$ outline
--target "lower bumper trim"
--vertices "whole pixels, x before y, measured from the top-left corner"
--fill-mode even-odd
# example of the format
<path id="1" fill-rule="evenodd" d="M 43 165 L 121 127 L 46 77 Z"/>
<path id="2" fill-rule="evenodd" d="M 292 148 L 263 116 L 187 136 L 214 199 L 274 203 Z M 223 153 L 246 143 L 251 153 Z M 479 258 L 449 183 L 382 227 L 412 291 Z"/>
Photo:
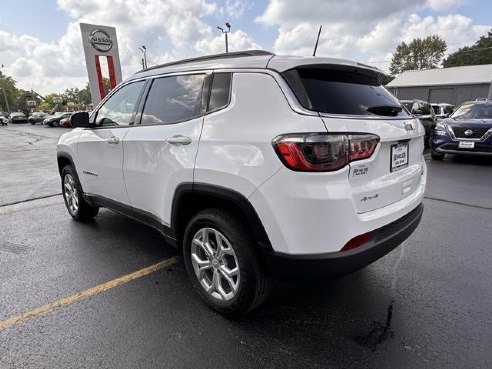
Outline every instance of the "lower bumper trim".
<path id="1" fill-rule="evenodd" d="M 265 258 L 270 271 L 276 279 L 292 282 L 302 282 L 326 279 L 333 277 L 337 277 L 354 272 L 376 261 L 394 249 L 409 237 L 417 227 L 420 222 L 423 212 L 423 204 L 419 204 L 416 208 L 406 215 L 399 219 L 383 227 L 373 231 L 374 237 L 365 244 L 349 251 L 320 254 L 291 255 L 272 251 L 265 251 Z"/>

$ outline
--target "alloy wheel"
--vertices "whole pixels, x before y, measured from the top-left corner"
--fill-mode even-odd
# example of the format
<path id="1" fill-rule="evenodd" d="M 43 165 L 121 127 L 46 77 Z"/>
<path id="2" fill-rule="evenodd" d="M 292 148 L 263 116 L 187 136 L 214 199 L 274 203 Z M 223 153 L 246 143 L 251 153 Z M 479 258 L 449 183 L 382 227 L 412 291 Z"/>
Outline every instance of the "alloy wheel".
<path id="1" fill-rule="evenodd" d="M 194 270 L 199 282 L 202 287 L 209 295 L 218 300 L 224 301 L 228 301 L 234 298 L 239 290 L 240 280 L 240 273 L 238 261 L 236 254 L 230 243 L 224 235 L 216 229 L 207 227 L 199 229 L 195 234 L 192 241 L 191 250 L 191 259 Z"/>
<path id="2" fill-rule="evenodd" d="M 71 174 L 66 174 L 64 178 L 63 191 L 67 206 L 71 214 L 76 214 L 79 207 L 78 191 L 77 190 L 74 179 Z"/>

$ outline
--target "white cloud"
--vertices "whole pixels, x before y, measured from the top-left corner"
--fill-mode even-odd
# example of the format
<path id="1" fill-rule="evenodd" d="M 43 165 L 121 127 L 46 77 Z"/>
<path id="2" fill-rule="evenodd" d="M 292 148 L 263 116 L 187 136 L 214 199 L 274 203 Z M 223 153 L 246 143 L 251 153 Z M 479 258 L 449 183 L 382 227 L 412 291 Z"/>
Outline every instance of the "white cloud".
<path id="1" fill-rule="evenodd" d="M 244 0 L 226 0 L 219 6 L 215 0 L 89 0 L 58 0 L 58 7 L 72 17 L 62 38 L 46 43 L 31 35 L 18 35 L 0 30 L 0 44 L 1 62 L 7 66 L 3 71 L 17 80 L 20 87 L 28 89 L 32 88 L 42 93 L 61 92 L 68 87 L 83 87 L 87 80 L 79 26 L 79 22 L 116 26 L 124 78 L 141 68 L 141 54 L 138 50 L 139 46 L 146 45 L 149 66 L 201 54 L 224 52 L 224 36 L 207 20 L 220 18 L 224 21 L 241 18 L 251 9 L 251 2 Z M 439 16 L 421 16 L 422 11 L 432 14 L 458 8 L 467 0 L 374 0 L 364 4 L 359 0 L 270 0 L 252 27 L 262 27 L 277 30 L 278 34 L 272 46 L 275 52 L 283 54 L 312 55 L 319 24 L 324 26 L 316 55 L 347 58 L 371 63 L 385 69 L 397 44 L 403 40 L 408 41 L 414 38 L 437 34 L 446 40 L 449 52 L 473 43 L 491 28 L 490 24 L 478 25 L 471 19 L 459 14 L 443 14 Z M 230 51 L 260 48 L 258 40 L 253 39 L 244 29 L 233 29 L 229 36 Z"/>
<path id="2" fill-rule="evenodd" d="M 452 52 L 463 46 L 472 44 L 488 31 L 492 27 L 489 25 L 475 25 L 472 19 L 459 14 L 453 14 L 445 16 L 434 17 L 430 16 L 423 18 L 416 14 L 411 14 L 401 32 L 401 37 L 403 41 L 410 41 L 414 38 L 420 37 L 420 38 L 435 34 L 441 36 L 446 42 L 448 46 L 448 52 Z"/>
<path id="3" fill-rule="evenodd" d="M 219 9 L 218 13 L 218 17 L 227 17 L 226 21 L 232 19 L 240 19 L 246 11 L 252 8 L 252 4 L 247 2 L 246 0 L 226 0 L 224 6 Z"/>
<path id="4" fill-rule="evenodd" d="M 431 9 L 440 12 L 455 10 L 462 6 L 465 2 L 465 0 L 428 0 L 426 5 Z"/>
<path id="5" fill-rule="evenodd" d="M 409 41 L 416 37 L 424 37 L 435 34 L 444 38 L 448 45 L 448 51 L 453 52 L 460 47 L 472 44 L 492 26 L 490 25 L 477 25 L 469 18 L 459 14 L 452 14 L 436 17 L 430 16 L 422 18 L 417 13 L 423 10 L 450 9 L 462 6 L 463 0 L 431 0 L 405 1 L 401 0 L 373 1 L 362 7 L 360 1 L 352 0 L 341 1 L 335 0 L 271 0 L 263 13 L 255 19 L 257 23 L 268 26 L 278 27 L 278 35 L 274 44 L 274 52 L 288 54 L 311 55 L 313 50 L 319 25 L 323 25 L 323 30 L 316 55 L 347 58 L 369 63 L 386 70 L 393 51 L 402 40 Z"/>
<path id="6" fill-rule="evenodd" d="M 141 68 L 141 54 L 138 50 L 139 46 L 146 45 L 149 66 L 213 51 L 223 52 L 223 39 L 215 28 L 206 23 L 203 18 L 218 13 L 218 5 L 211 0 L 116 0 L 112 1 L 90 0 L 58 0 L 58 7 L 72 17 L 73 21 L 67 25 L 66 33 L 58 40 L 47 43 L 29 35 L 16 35 L 11 33 L 0 31 L 0 49 L 2 60 L 6 67 L 3 71 L 18 81 L 18 86 L 27 89 L 32 88 L 41 93 L 61 92 L 66 88 L 75 86 L 83 87 L 87 79 L 79 22 L 108 25 L 116 27 L 124 79 Z M 249 49 L 259 47 L 243 30 L 235 30 L 230 36 L 230 50 Z M 228 0 L 225 4 L 226 10 L 231 16 L 240 17 L 247 8 L 247 2 L 240 0 Z"/>
<path id="7" fill-rule="evenodd" d="M 230 32 L 228 35 L 229 51 L 231 52 L 243 50 L 260 49 L 262 48 L 251 37 L 247 35 L 244 31 L 239 30 L 234 32 Z M 225 52 L 225 41 L 223 35 L 219 35 L 214 37 L 208 37 L 198 41 L 195 45 L 195 49 L 199 52 L 203 54 L 210 54 L 221 53 Z"/>

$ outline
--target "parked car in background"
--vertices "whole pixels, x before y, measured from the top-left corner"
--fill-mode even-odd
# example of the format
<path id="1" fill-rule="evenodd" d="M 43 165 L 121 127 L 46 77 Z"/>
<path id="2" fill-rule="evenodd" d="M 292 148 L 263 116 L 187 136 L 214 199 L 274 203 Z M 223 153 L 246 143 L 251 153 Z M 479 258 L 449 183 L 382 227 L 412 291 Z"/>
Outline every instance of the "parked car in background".
<path id="1" fill-rule="evenodd" d="M 440 120 L 444 119 L 448 117 L 453 113 L 455 108 L 453 105 L 445 103 L 439 103 L 437 104 L 435 103 L 431 105 L 434 111 L 436 118 L 436 120 Z"/>
<path id="2" fill-rule="evenodd" d="M 431 155 L 434 160 L 442 160 L 446 154 L 462 154 L 473 155 L 492 156 L 492 102 L 485 100 L 464 102 L 449 118 L 437 123 L 431 142 Z"/>
<path id="3" fill-rule="evenodd" d="M 43 123 L 44 119 L 46 119 L 50 117 L 50 115 L 46 113 L 42 112 L 33 112 L 28 118 L 28 122 L 33 125 L 37 123 Z"/>
<path id="4" fill-rule="evenodd" d="M 416 99 L 412 100 L 401 100 L 402 105 L 413 115 L 418 118 L 421 122 L 425 129 L 425 134 L 424 143 L 426 148 L 430 147 L 430 143 L 431 134 L 436 124 L 436 117 L 434 111 L 429 102 L 421 100 Z"/>
<path id="5" fill-rule="evenodd" d="M 7 118 L 0 113 L 0 125 L 7 125 L 8 123 L 8 118 Z"/>
<path id="6" fill-rule="evenodd" d="M 57 127 L 60 125 L 60 121 L 65 118 L 69 118 L 73 113 L 74 112 L 56 112 L 53 116 L 44 120 L 43 123 L 51 127 Z"/>
<path id="7" fill-rule="evenodd" d="M 12 123 L 27 123 L 27 118 L 25 114 L 21 112 L 14 112 L 10 114 L 9 121 Z"/>
<path id="8" fill-rule="evenodd" d="M 59 125 L 60 127 L 69 128 L 71 127 L 71 116 L 74 114 L 72 114 L 68 117 L 64 118 L 60 120 Z"/>

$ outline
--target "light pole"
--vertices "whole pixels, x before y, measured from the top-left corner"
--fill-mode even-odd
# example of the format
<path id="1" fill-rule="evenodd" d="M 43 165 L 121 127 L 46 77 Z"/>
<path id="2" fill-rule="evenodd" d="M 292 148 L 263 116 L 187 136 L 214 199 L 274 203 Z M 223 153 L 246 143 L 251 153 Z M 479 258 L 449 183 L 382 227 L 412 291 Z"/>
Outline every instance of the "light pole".
<path id="1" fill-rule="evenodd" d="M 2 78 L 1 89 L 2 89 L 5 101 L 5 107 L 7 108 L 7 112 L 10 116 L 10 108 L 9 106 L 7 97 L 3 81 L 3 76 Z M 4 68 L 4 66 L 2 63 L 0 68 Z"/>
<path id="2" fill-rule="evenodd" d="M 228 34 L 230 31 L 231 26 L 230 23 L 226 22 L 225 25 L 227 28 L 227 30 L 224 29 L 224 28 L 217 26 L 218 29 L 225 35 L 225 39 L 226 53 L 228 53 Z"/>
<path id="3" fill-rule="evenodd" d="M 147 69 L 147 64 L 146 51 L 146 47 L 147 46 L 143 45 L 138 49 L 143 53 L 142 65 L 144 70 Z"/>

